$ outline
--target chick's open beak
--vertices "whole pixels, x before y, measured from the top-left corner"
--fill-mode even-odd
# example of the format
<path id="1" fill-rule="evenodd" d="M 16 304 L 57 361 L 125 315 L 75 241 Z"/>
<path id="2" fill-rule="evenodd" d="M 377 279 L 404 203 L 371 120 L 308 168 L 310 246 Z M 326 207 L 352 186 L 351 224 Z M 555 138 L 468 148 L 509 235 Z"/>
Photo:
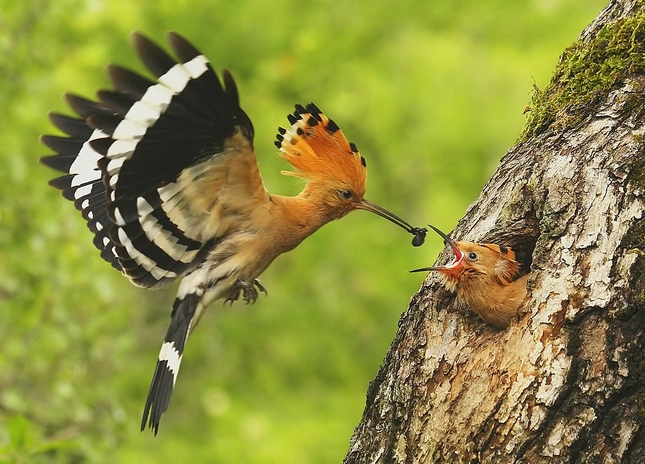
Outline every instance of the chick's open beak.
<path id="1" fill-rule="evenodd" d="M 436 266 L 421 268 L 409 271 L 410 272 L 437 271 L 449 272 L 462 264 L 465 254 L 459 249 L 454 240 L 453 240 L 436 227 L 429 225 L 435 232 L 439 234 L 450 247 L 454 254 L 455 255 L 452 262 L 442 266 Z"/>

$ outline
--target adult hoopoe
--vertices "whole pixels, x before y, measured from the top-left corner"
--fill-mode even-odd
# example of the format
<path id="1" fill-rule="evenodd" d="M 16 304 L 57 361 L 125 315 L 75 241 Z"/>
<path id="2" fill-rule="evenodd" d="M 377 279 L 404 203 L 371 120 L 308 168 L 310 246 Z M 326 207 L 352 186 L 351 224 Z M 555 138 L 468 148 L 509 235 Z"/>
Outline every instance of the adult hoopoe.
<path id="1" fill-rule="evenodd" d="M 487 322 L 500 328 L 507 328 L 525 297 L 528 274 L 521 275 L 527 271 L 516 259 L 516 253 L 508 247 L 492 244 L 480 244 L 464 241 L 456 242 L 438 229 L 430 225 L 445 241 L 449 245 L 455 256 L 450 264 L 417 269 L 409 272 L 438 271 L 442 284 L 448 291 L 453 292 L 481 317 Z"/>
<path id="2" fill-rule="evenodd" d="M 280 254 L 291 250 L 320 227 L 357 209 L 368 210 L 393 222 L 414 235 L 413 245 L 422 245 L 427 229 L 417 228 L 364 198 L 367 165 L 354 144 L 348 142 L 339 127 L 313 104 L 296 106 L 293 114 L 289 115 L 290 129 L 280 128 L 276 143 L 281 155 L 296 171 L 283 173 L 305 179 L 304 191 L 294 197 L 269 194 L 262 183 L 253 147 L 254 126 L 240 107 L 235 83 L 228 71 L 223 71 L 223 85 L 205 57 L 180 35 L 169 33 L 169 41 L 179 63 L 143 35 L 135 33 L 132 40 L 141 60 L 156 77 L 156 82 L 118 66 L 110 65 L 107 70 L 115 90 L 99 90 L 96 102 L 74 95 L 66 95 L 67 102 L 80 118 L 51 114 L 51 121 L 69 137 L 43 136 L 41 141 L 58 154 L 41 158 L 44 164 L 67 174 L 49 182 L 80 210 L 94 236 L 94 243 L 104 259 L 136 285 L 156 289 L 184 275 L 172 308 L 170 324 L 161 348 L 143 414 L 141 430 L 147 425 L 157 433 L 161 416 L 168 407 L 187 338 L 207 305 L 215 300 L 235 301 L 242 295 L 246 303 L 255 301 L 259 290 L 267 293 L 256 279 Z"/>

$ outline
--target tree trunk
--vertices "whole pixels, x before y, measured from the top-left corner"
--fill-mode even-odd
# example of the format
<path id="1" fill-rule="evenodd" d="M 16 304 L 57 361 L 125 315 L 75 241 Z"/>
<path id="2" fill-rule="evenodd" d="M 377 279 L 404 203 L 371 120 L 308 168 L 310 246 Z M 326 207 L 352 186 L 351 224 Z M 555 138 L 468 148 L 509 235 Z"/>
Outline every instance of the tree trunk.
<path id="1" fill-rule="evenodd" d="M 645 225 L 643 221 L 645 178 L 645 6 L 641 0 L 616 0 L 584 31 L 578 41 L 563 53 L 549 87 L 536 91 L 521 141 L 504 156 L 498 169 L 452 234 L 452 238 L 506 244 L 533 255 L 527 297 L 511 327 L 500 331 L 488 325 L 439 286 L 437 278 L 430 274 L 400 320 L 399 330 L 374 381 L 370 384 L 364 416 L 355 431 L 345 463 L 506 462 L 645 462 Z"/>

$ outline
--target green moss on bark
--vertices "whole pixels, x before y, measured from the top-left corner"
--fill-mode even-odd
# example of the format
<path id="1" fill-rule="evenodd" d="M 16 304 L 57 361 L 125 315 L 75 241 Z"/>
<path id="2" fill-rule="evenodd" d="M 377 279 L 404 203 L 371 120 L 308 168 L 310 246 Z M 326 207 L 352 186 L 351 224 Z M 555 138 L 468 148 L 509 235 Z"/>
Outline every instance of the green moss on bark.
<path id="1" fill-rule="evenodd" d="M 576 126 L 596 107 L 605 100 L 610 92 L 622 86 L 627 80 L 645 75 L 645 13 L 640 13 L 602 27 L 595 37 L 588 41 L 580 40 L 567 48 L 561 57 L 550 83 L 544 90 L 536 88 L 530 105 L 531 109 L 522 138 L 540 134 L 550 128 L 557 131 Z M 645 99 L 640 92 L 635 92 L 634 101 L 628 101 L 626 106 L 644 111 Z"/>

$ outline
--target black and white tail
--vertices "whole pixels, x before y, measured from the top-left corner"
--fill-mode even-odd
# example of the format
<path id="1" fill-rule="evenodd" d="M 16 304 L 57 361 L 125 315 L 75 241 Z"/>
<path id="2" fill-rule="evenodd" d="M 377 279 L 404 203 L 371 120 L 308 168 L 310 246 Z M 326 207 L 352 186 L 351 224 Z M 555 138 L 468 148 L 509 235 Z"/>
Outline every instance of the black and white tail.
<path id="1" fill-rule="evenodd" d="M 167 410 L 177 377 L 181 362 L 187 338 L 195 322 L 198 318 L 203 308 L 201 301 L 201 295 L 197 293 L 189 293 L 182 297 L 178 296 L 174 302 L 171 317 L 171 322 L 162 345 L 144 409 L 141 426 L 142 432 L 147 425 L 157 434 L 162 413 Z"/>

